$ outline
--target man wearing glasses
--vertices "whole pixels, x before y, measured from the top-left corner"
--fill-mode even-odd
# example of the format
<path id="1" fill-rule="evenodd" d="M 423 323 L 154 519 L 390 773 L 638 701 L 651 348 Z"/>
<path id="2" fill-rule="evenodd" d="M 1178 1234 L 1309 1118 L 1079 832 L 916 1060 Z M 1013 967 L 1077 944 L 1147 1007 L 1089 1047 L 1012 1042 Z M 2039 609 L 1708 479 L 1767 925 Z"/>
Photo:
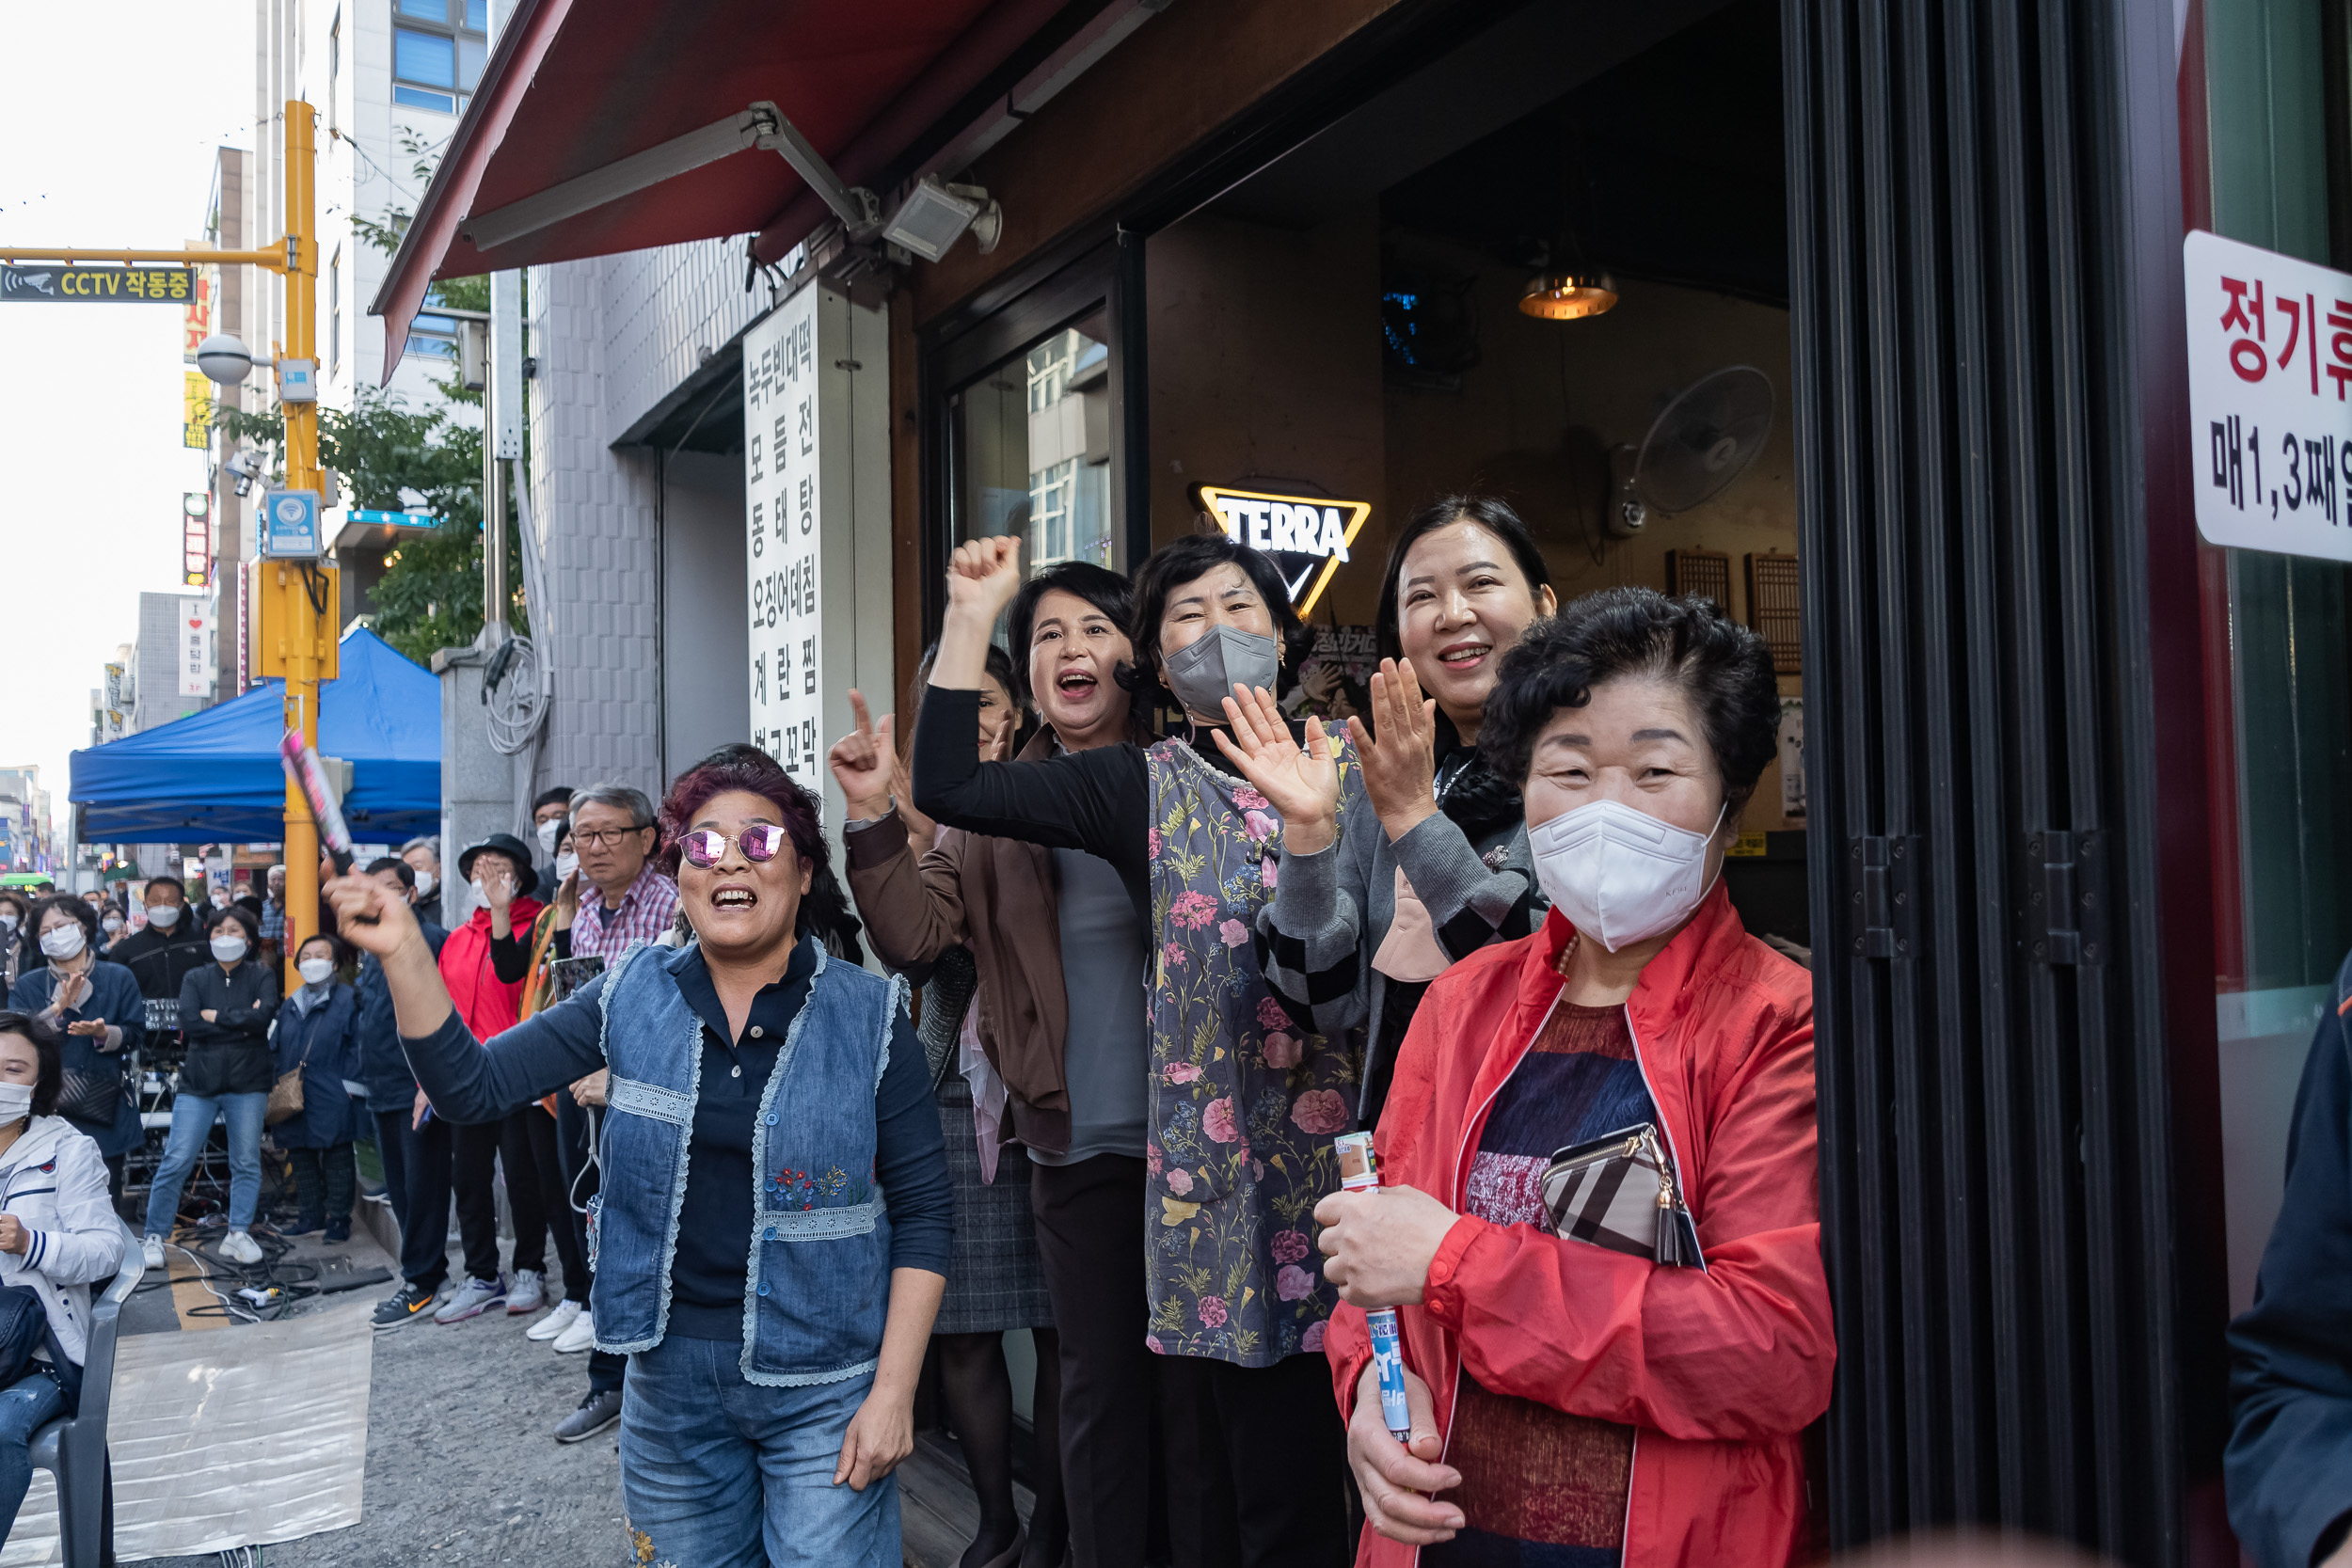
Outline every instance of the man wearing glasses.
<path id="1" fill-rule="evenodd" d="M 600 958 L 610 966 L 633 944 L 656 942 L 671 928 L 680 901 L 676 882 L 648 863 L 659 839 L 654 804 L 643 791 L 624 784 L 604 783 L 572 793 L 568 850 L 578 858 L 578 913 L 557 940 L 562 957 Z M 625 1358 L 593 1349 L 594 1319 L 582 1311 L 553 1338 L 553 1349 L 563 1354 L 591 1349 L 588 1396 L 556 1429 L 558 1441 L 574 1444 L 606 1430 L 619 1419 Z M 574 1218 L 596 1186 L 585 1170 L 589 1135 L 586 1113 L 604 1105 L 604 1072 L 597 1072 L 557 1098 L 558 1158 Z"/>

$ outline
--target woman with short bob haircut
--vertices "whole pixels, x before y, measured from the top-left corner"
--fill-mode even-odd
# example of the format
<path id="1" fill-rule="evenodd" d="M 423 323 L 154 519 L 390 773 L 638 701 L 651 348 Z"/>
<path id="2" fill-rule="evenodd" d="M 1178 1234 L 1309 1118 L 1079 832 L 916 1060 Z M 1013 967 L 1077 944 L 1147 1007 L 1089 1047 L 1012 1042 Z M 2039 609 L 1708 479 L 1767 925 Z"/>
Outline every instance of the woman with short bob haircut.
<path id="1" fill-rule="evenodd" d="M 1277 945 L 1267 976 L 1295 1008 L 1310 1011 L 1326 1035 L 1361 1027 L 1368 1037 L 1359 1112 L 1365 1124 L 1376 1123 L 1405 1034 L 1426 986 L 1452 963 L 1493 941 L 1523 938 L 1543 916 L 1545 903 L 1533 873 L 1517 784 L 1486 763 L 1479 749 L 1485 705 L 1502 661 L 1526 627 L 1557 608 L 1546 563 L 1525 524 L 1508 504 L 1493 496 L 1442 497 L 1414 515 L 1391 546 L 1375 623 L 1384 660 L 1370 683 L 1369 718 L 1347 722 L 1375 820 L 1321 854 L 1294 858 L 1269 916 L 1272 931 L 1294 941 Z M 1327 958 L 1323 969 L 1291 968 L 1282 958 L 1312 951 Z"/>
<path id="2" fill-rule="evenodd" d="M 990 630 L 1021 586 L 1018 540 L 989 537 L 960 546 L 950 565 L 947 610 L 917 733 L 914 771 L 917 806 L 952 829 L 1086 852 L 1114 868 L 1146 942 L 1146 968 L 1117 1037 L 1148 1041 L 1139 1085 L 1144 1177 L 1139 1215 L 1146 1311 L 1123 1324 L 1153 1350 L 1168 1480 L 1171 1546 L 1180 1568 L 1226 1563 L 1311 1568 L 1344 1558 L 1342 1457 L 1324 1401 L 1318 1361 L 1333 1293 L 1311 1269 L 1311 1203 L 1339 1179 L 1330 1135 L 1350 1127 L 1359 1054 L 1352 1036 L 1327 1038 L 1295 1018 L 1265 983 L 1256 927 L 1279 880 L 1280 856 L 1325 847 L 1342 818 L 1368 812 L 1344 744 L 1311 721 L 1295 736 L 1273 705 L 1279 669 L 1298 655 L 1304 635 L 1277 565 L 1218 531 L 1172 541 L 1139 568 L 1131 634 L 1136 695 L 1157 683 L 1180 704 L 1191 727 L 1147 749 L 1123 742 L 1027 761 L 978 763 L 972 742 Z M 1248 726 L 1263 785 L 1233 776 L 1234 725 Z M 1279 796 L 1311 801 L 1317 843 L 1298 843 Z M 1083 1520 L 1087 1481 L 1071 1480 Z"/>
<path id="3" fill-rule="evenodd" d="M 634 947 L 564 1000 L 480 1044 L 465 1029 L 405 902 L 372 878 L 342 877 L 328 885 L 342 934 L 381 958 L 405 1052 L 437 1115 L 479 1124 L 608 1068 L 599 1196 L 594 1201 L 592 1311 L 597 1349 L 629 1356 L 620 1437 L 622 1488 L 634 1560 L 744 1568 L 759 1563 L 896 1565 L 902 1555 L 895 1467 L 912 1449 L 914 1388 L 944 1283 L 952 1205 L 923 1053 L 907 1019 L 906 988 L 827 955 L 811 892 L 832 889 L 817 801 L 766 753 L 733 746 L 679 777 L 660 809 L 663 841 L 678 849 L 683 945 Z"/>
<path id="4" fill-rule="evenodd" d="M 1327 1342 L 1366 1516 L 1360 1565 L 1573 1559 L 1578 1561 L 1790 1563 L 1807 1543 L 1802 1432 L 1828 1404 L 1836 1349 L 1819 1238 L 1810 976 L 1744 931 L 1721 881 L 1722 860 L 1775 741 L 1778 694 L 1766 645 L 1706 601 L 1617 588 L 1582 598 L 1523 634 L 1487 703 L 1481 748 L 1523 792 L 1534 870 L 1552 904 L 1540 930 L 1464 958 L 1432 984 L 1406 1039 L 1376 1137 L 1382 1189 L 1324 1198 L 1320 1246 L 1344 1298 Z M 1399 1307 L 1412 1432 L 1401 1445 L 1384 1426 L 1362 1313 Z"/>

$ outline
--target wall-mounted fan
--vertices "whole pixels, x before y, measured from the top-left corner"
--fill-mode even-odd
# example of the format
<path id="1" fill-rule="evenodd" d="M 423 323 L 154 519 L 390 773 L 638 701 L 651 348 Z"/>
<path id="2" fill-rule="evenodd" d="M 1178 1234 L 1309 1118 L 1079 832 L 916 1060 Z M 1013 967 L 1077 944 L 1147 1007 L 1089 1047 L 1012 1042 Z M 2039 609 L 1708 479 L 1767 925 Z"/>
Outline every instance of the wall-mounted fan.
<path id="1" fill-rule="evenodd" d="M 1718 495 L 1743 472 L 1760 452 L 1774 424 L 1775 392 L 1770 378 L 1753 367 L 1736 364 L 1708 374 L 1676 395 L 1655 420 L 1640 447 L 1629 488 L 1641 503 L 1662 514 L 1686 513 Z"/>

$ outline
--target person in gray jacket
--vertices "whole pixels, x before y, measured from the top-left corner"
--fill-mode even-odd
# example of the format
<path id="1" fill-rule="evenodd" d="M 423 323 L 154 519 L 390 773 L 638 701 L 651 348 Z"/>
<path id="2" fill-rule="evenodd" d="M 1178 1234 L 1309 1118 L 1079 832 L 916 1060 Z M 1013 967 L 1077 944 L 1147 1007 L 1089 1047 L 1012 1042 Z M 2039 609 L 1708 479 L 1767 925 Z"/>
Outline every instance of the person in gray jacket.
<path id="1" fill-rule="evenodd" d="M 1488 497 L 1454 495 L 1421 509 L 1392 543 L 1376 615 L 1383 662 L 1371 683 L 1371 723 L 1347 721 L 1379 832 L 1348 831 L 1328 849 L 1283 858 L 1276 898 L 1258 918 L 1269 953 L 1264 974 L 1290 1007 L 1327 1037 L 1363 1027 L 1367 1042 L 1359 1112 L 1363 1126 L 1376 1124 L 1402 1041 L 1426 986 L 1453 962 L 1494 941 L 1525 937 L 1548 908 L 1534 881 L 1518 788 L 1486 767 L 1477 749 L 1485 704 L 1503 657 L 1529 625 L 1558 608 L 1545 562 L 1525 524 L 1506 502 Z"/>

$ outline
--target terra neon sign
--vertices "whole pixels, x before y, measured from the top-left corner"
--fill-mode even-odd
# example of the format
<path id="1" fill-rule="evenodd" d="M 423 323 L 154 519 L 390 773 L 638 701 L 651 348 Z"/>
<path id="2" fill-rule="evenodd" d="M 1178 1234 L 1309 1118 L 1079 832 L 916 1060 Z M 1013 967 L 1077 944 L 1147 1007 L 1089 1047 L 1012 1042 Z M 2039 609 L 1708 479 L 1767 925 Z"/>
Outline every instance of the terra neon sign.
<path id="1" fill-rule="evenodd" d="M 1203 483 L 1192 486 L 1194 502 L 1203 514 L 1216 518 L 1232 539 L 1276 557 L 1285 573 L 1293 601 L 1302 618 L 1309 614 L 1341 564 L 1348 561 L 1350 547 L 1370 515 L 1370 502 L 1255 491 Z"/>

